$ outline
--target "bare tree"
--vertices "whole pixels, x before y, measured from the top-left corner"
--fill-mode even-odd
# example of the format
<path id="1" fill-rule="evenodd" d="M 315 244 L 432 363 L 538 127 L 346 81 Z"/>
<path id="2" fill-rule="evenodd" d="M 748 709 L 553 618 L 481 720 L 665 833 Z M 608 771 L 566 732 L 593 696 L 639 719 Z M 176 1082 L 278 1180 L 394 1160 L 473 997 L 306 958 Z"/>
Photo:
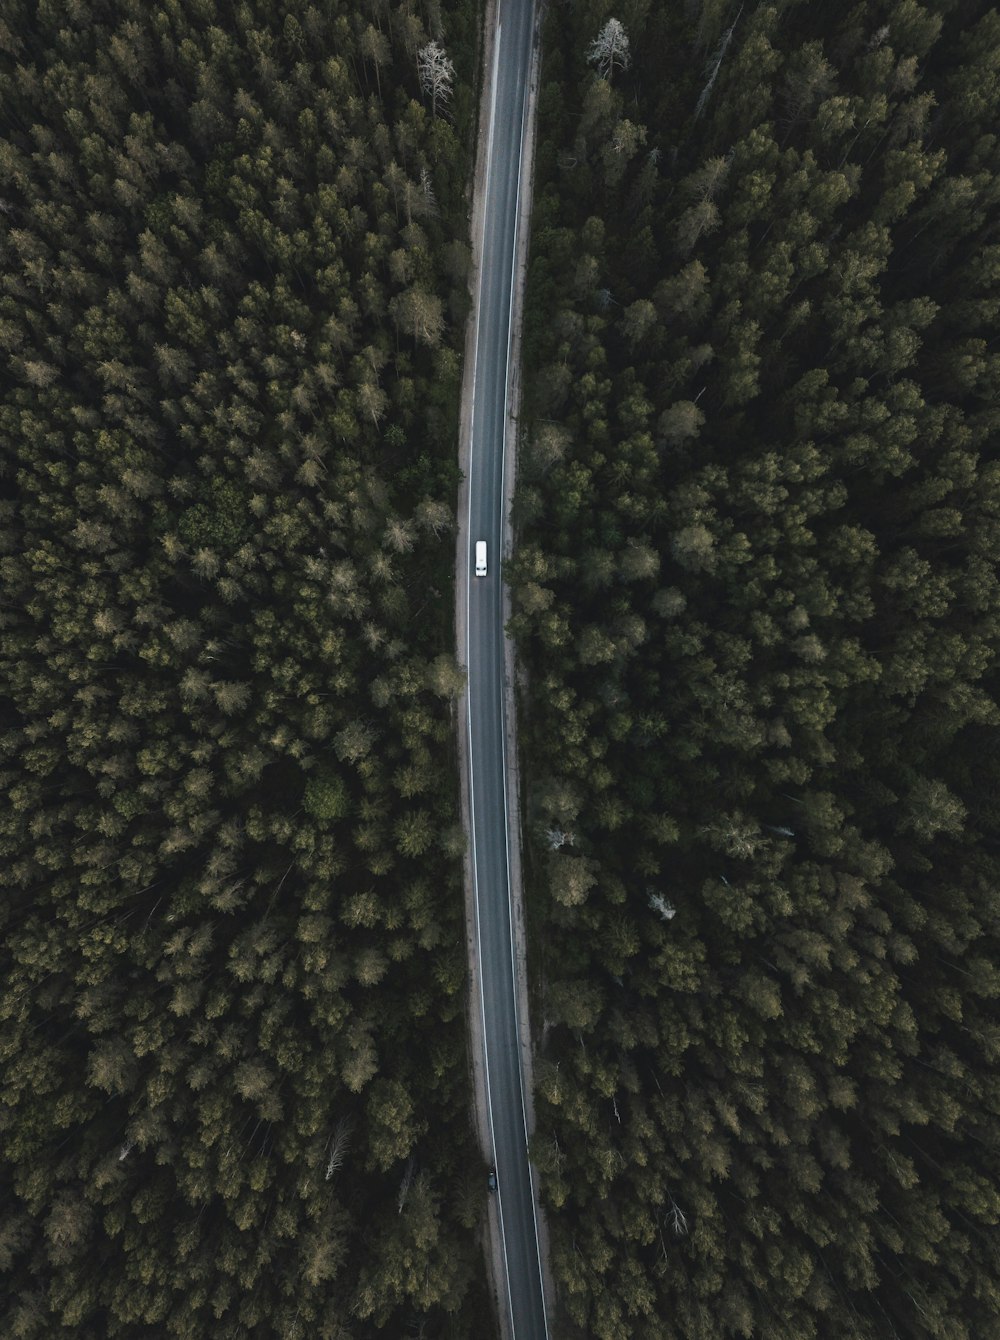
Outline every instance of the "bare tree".
<path id="1" fill-rule="evenodd" d="M 687 1218 L 683 1211 L 677 1204 L 672 1196 L 668 1192 L 668 1197 L 670 1201 L 670 1210 L 668 1216 L 671 1228 L 675 1236 L 685 1236 L 688 1232 Z"/>
<path id="2" fill-rule="evenodd" d="M 329 1157 L 325 1176 L 325 1180 L 329 1180 L 338 1169 L 342 1166 L 347 1150 L 352 1123 L 348 1116 L 339 1121 L 331 1138 L 329 1149 Z"/>
<path id="3" fill-rule="evenodd" d="M 697 102 L 694 117 L 695 122 L 699 119 L 707 102 L 722 64 L 725 53 L 731 40 L 737 23 L 741 15 L 743 7 L 742 3 L 732 23 L 723 35 L 706 69 L 707 79 Z"/>
<path id="4" fill-rule="evenodd" d="M 664 920 L 670 920 L 676 915 L 676 909 L 671 903 L 660 894 L 654 891 L 650 891 L 648 901 L 650 906 Z"/>
<path id="5" fill-rule="evenodd" d="M 628 36 L 621 22 L 616 18 L 609 18 L 588 50 L 588 60 L 595 65 L 601 78 L 610 80 L 615 69 L 627 70 L 630 64 L 630 46 Z"/>
<path id="6" fill-rule="evenodd" d="M 438 101 L 444 105 L 450 100 L 452 93 L 452 84 L 455 72 L 453 63 L 447 56 L 443 47 L 436 40 L 431 40 L 417 50 L 418 77 L 422 91 L 426 94 L 430 94 L 432 101 L 432 114 L 437 115 Z"/>

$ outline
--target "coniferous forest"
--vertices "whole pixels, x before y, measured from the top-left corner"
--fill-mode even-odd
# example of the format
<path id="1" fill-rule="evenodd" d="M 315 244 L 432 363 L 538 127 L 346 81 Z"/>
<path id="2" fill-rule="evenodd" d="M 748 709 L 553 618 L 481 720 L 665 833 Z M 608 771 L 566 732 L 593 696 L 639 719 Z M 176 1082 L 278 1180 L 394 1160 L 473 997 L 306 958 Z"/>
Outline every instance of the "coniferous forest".
<path id="1" fill-rule="evenodd" d="M 520 477 L 514 629 L 526 667 L 523 719 L 532 916 L 541 957 L 537 1146 L 567 1336 L 653 1340 L 990 1340 L 1000 1336 L 1000 968 L 1000 713 L 998 702 L 1000 507 L 1000 13 L 974 0 L 874 0 L 870 3 L 588 0 L 551 6 L 546 17 L 526 352 L 528 399 Z"/>
<path id="2" fill-rule="evenodd" d="M 485 1281 L 476 1233 L 488 1197 L 471 1123 L 464 1013 L 465 949 L 452 703 L 461 680 L 451 655 L 457 408 L 467 291 L 467 198 L 479 14 L 473 3 L 217 0 L 8 0 L 0 19 L 0 583 L 0 833 L 0 1336 L 33 1338 L 456 1336 L 488 1333 Z"/>
<path id="3" fill-rule="evenodd" d="M 564 1340 L 1000 1340 L 1000 12 L 977 0 L 551 0 L 545 11 L 512 582 L 521 697 L 528 907 L 538 1043 L 535 1144 Z M 479 1338 L 492 1327 L 481 1241 L 487 1192 L 470 1113 L 453 616 L 458 403 L 469 274 L 469 208 L 483 6 L 460 0 L 8 0 L 0 15 L 0 1334 L 18 1340 Z"/>

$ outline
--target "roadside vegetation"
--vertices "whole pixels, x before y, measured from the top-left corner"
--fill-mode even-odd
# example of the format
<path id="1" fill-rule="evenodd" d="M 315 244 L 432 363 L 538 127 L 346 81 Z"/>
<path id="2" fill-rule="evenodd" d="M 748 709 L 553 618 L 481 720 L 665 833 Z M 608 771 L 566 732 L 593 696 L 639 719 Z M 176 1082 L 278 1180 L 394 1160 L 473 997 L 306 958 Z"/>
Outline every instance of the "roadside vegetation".
<path id="1" fill-rule="evenodd" d="M 513 627 L 528 674 L 523 731 L 533 907 L 545 991 L 536 1145 L 565 1335 L 619 1340 L 980 1340 L 1000 1336 L 998 1006 L 1000 534 L 1000 248 L 1000 15 L 973 0 L 892 0 L 846 4 L 595 1 L 549 6 L 545 29 L 526 353 L 528 420 L 520 459 Z"/>
<path id="2" fill-rule="evenodd" d="M 472 1336 L 489 1326 L 477 1232 L 487 1196 L 470 1125 L 464 1010 L 465 948 L 452 702 L 461 681 L 451 655 L 459 361 L 467 299 L 467 206 L 478 12 L 472 3 L 236 3 L 206 0 L 9 0 L 0 22 L 0 886 L 0 1332 L 5 1338 L 270 1337 Z"/>

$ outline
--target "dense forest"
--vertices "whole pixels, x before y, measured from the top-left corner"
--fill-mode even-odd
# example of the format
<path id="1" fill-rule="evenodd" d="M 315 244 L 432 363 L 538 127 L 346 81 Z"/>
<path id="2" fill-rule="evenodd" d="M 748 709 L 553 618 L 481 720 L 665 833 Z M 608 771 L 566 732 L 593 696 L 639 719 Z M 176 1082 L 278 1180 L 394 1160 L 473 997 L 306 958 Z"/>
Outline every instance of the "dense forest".
<path id="1" fill-rule="evenodd" d="M 995 1340 L 1000 1334 L 1000 728 L 1000 451 L 1000 13 L 976 0 L 874 0 L 845 4 L 736 0 L 554 0 L 546 14 L 526 354 L 530 374 L 519 483 L 513 627 L 527 667 L 524 715 L 532 918 L 541 954 L 544 1039 L 536 1140 L 565 1336 L 655 1340 Z"/>
<path id="2" fill-rule="evenodd" d="M 467 306 L 468 202 L 479 14 L 471 0 L 288 0 L 7 0 L 0 19 L 0 839 L 0 1330 L 3 1340 L 136 1338 L 485 1336 L 489 1313 L 477 1234 L 488 1194 L 472 1132 L 464 1017 L 465 951 L 452 701 L 462 682 L 451 654 L 459 355 Z"/>

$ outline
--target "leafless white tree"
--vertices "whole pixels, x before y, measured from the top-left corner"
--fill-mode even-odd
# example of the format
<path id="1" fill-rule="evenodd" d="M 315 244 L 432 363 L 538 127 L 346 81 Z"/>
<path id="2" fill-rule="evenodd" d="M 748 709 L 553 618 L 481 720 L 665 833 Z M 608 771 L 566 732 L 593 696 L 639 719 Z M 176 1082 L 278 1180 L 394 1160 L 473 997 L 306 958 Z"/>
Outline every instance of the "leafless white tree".
<path id="1" fill-rule="evenodd" d="M 706 105 L 723 60 L 727 48 L 732 38 L 737 23 L 742 12 L 742 3 L 733 21 L 729 28 L 725 31 L 707 68 L 707 81 L 702 90 L 697 102 L 694 117 L 695 122 L 699 119 Z"/>
<path id="2" fill-rule="evenodd" d="M 452 85 L 455 72 L 453 63 L 448 57 L 443 47 L 436 40 L 431 40 L 417 50 L 418 77 L 422 91 L 426 94 L 430 94 L 432 102 L 432 114 L 436 115 L 439 101 L 443 106 L 450 100 L 452 93 Z"/>
<path id="3" fill-rule="evenodd" d="M 676 914 L 676 910 L 671 903 L 667 900 L 659 893 L 651 892 L 649 898 L 649 906 L 664 920 L 671 920 Z"/>
<path id="4" fill-rule="evenodd" d="M 588 60 L 596 66 L 599 74 L 602 78 L 610 80 L 615 69 L 627 70 L 630 64 L 630 46 L 628 36 L 621 22 L 616 18 L 609 18 L 588 50 Z"/>
<path id="5" fill-rule="evenodd" d="M 325 1176 L 325 1180 L 329 1180 L 342 1165 L 346 1155 L 352 1123 L 350 1118 L 342 1118 L 338 1123 L 333 1134 L 329 1147 L 329 1157 Z"/>
<path id="6" fill-rule="evenodd" d="M 670 1195 L 670 1210 L 668 1216 L 671 1228 L 676 1236 L 682 1236 L 687 1234 L 688 1230 L 687 1220 L 683 1211 Z"/>

